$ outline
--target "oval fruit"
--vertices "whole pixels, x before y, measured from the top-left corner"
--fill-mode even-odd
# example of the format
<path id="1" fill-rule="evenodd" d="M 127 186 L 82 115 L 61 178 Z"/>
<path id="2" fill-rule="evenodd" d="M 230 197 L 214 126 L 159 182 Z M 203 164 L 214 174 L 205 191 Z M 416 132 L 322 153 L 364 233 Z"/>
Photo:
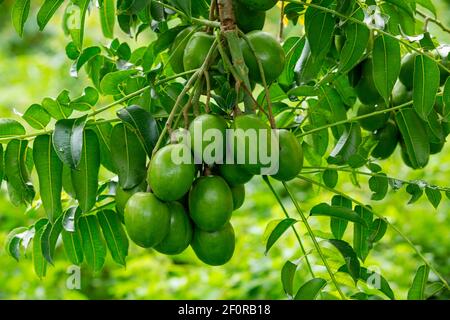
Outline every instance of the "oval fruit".
<path id="1" fill-rule="evenodd" d="M 214 41 L 214 36 L 211 35 L 204 32 L 198 32 L 194 34 L 189 40 L 184 51 L 183 62 L 184 70 L 187 71 L 200 68 L 203 64 Z"/>
<path id="2" fill-rule="evenodd" d="M 387 111 L 386 113 L 378 114 L 364 119 L 360 119 L 359 122 L 362 128 L 368 131 L 374 131 L 378 129 L 383 127 L 389 119 L 389 114 Z M 361 116 L 365 115 L 385 109 L 384 105 L 361 105 L 358 109 L 357 116 Z"/>
<path id="3" fill-rule="evenodd" d="M 370 105 L 374 105 L 383 102 L 383 99 L 376 88 L 373 77 L 373 71 L 372 73 L 373 68 L 371 59 L 366 59 L 362 64 L 361 78 L 360 79 L 357 86 L 355 88 L 357 95 L 359 99 L 363 104 Z"/>
<path id="4" fill-rule="evenodd" d="M 189 245 L 192 239 L 193 232 L 193 228 L 189 217 L 184 208 L 180 203 L 176 202 L 171 202 L 167 203 L 170 214 L 170 224 L 168 233 L 165 237 L 155 248 L 158 252 L 169 255 L 173 255 L 182 253 Z"/>
<path id="5" fill-rule="evenodd" d="M 128 201 L 125 207 L 125 225 L 130 239 L 139 246 L 146 248 L 149 248 L 154 246 L 161 242 L 166 236 L 169 230 L 170 220 L 170 214 L 168 208 L 165 203 L 161 201 L 154 195 L 150 193 L 144 193 L 140 192 L 133 195 Z"/>
<path id="6" fill-rule="evenodd" d="M 378 142 L 377 146 L 372 150 L 372 156 L 379 159 L 386 159 L 392 155 L 395 150 L 397 146 L 399 137 L 399 133 L 395 123 L 391 122 L 387 122 L 386 126 L 376 131 L 375 138 Z"/>
<path id="7" fill-rule="evenodd" d="M 189 206 L 190 216 L 198 228 L 207 231 L 212 231 L 220 229 L 223 226 L 230 220 L 233 209 L 233 198 L 231 190 L 223 178 L 216 176 L 204 176 L 206 177 L 201 177 L 196 180 L 189 194 Z"/>
<path id="8" fill-rule="evenodd" d="M 265 163 L 267 159 L 262 159 L 261 154 L 265 157 L 271 158 L 271 153 L 272 139 L 274 139 L 271 128 L 256 116 L 254 115 L 240 115 L 235 118 L 233 124 L 234 133 L 233 140 L 234 147 L 233 149 L 236 163 L 241 165 L 244 169 L 253 174 L 261 174 L 261 169 L 265 167 L 270 167 L 270 163 Z"/>
<path id="9" fill-rule="evenodd" d="M 283 71 L 285 63 L 285 54 L 283 49 L 276 39 L 271 34 L 261 31 L 253 31 L 247 34 L 247 37 L 252 46 L 255 51 L 255 54 L 245 40 L 241 39 L 241 46 L 245 62 L 249 70 L 249 75 L 250 79 L 258 83 L 262 83 L 261 73 L 255 55 L 259 58 L 263 68 L 266 82 L 270 83 L 277 79 Z"/>
<path id="10" fill-rule="evenodd" d="M 413 89 L 414 73 L 415 58 L 417 55 L 417 53 L 408 53 L 402 58 L 401 63 L 401 68 L 399 76 L 399 79 L 408 90 L 409 90 Z"/>
<path id="11" fill-rule="evenodd" d="M 270 9 L 275 6 L 278 1 L 279 0 L 239 0 L 239 2 L 247 7 L 247 8 L 255 10 L 259 10 L 266 11 Z M 248 19 L 252 19 L 252 16 L 249 16 Z"/>
<path id="12" fill-rule="evenodd" d="M 397 81 L 394 86 L 392 94 L 392 102 L 394 106 L 397 106 L 408 102 L 412 100 L 413 99 L 413 95 L 412 91 L 408 90 L 406 87 L 401 81 L 397 80 Z"/>
<path id="13" fill-rule="evenodd" d="M 278 180 L 283 181 L 288 181 L 294 179 L 300 172 L 303 167 L 303 151 L 302 147 L 293 133 L 287 130 L 279 130 L 279 165 L 278 172 L 274 175 L 272 177 Z"/>
<path id="14" fill-rule="evenodd" d="M 204 114 L 195 118 L 190 125 L 189 130 L 191 141 L 191 148 L 193 151 L 196 163 L 204 162 L 209 165 L 216 163 L 223 163 L 226 144 L 226 130 L 228 126 L 224 118 L 216 115 L 208 114 Z"/>
<path id="15" fill-rule="evenodd" d="M 188 147 L 181 144 L 173 144 L 161 148 L 153 157 L 150 163 L 148 175 L 148 182 L 152 190 L 159 199 L 166 201 L 173 201 L 181 199 L 189 190 L 195 177 L 196 168 L 192 156 Z"/>
<path id="16" fill-rule="evenodd" d="M 224 164 L 219 166 L 219 172 L 222 177 L 226 180 L 229 185 L 233 186 L 247 183 L 248 182 L 252 179 L 253 175 L 244 169 L 242 165 L 236 164 Z"/>
<path id="17" fill-rule="evenodd" d="M 147 184 L 145 181 L 144 182 L 130 190 L 125 190 L 119 187 L 118 185 L 116 188 L 116 193 L 115 198 L 116 210 L 120 217 L 123 222 L 124 216 L 124 212 L 126 204 L 130 197 L 134 194 L 138 192 L 143 192 L 146 190 Z"/>
<path id="18" fill-rule="evenodd" d="M 173 43 L 171 47 L 170 54 L 171 58 L 170 63 L 174 72 L 178 74 L 184 72 L 184 61 L 183 63 L 184 52 L 188 42 L 189 42 L 191 32 L 193 31 L 193 27 L 189 27 L 182 30 L 175 38 Z"/>
<path id="19" fill-rule="evenodd" d="M 194 231 L 193 239 L 191 245 L 195 253 L 200 260 L 209 265 L 216 266 L 222 265 L 228 262 L 233 256 L 235 248 L 235 235 L 234 230 L 231 224 L 228 223 L 218 230 L 213 232 L 204 231 L 197 228 Z"/>
<path id="20" fill-rule="evenodd" d="M 236 23 L 239 29 L 246 33 L 256 30 L 260 30 L 264 27 L 266 15 L 265 11 L 258 11 L 261 9 L 253 10 L 248 8 L 237 0 L 233 0 L 234 11 L 235 15 Z"/>
<path id="21" fill-rule="evenodd" d="M 245 200 L 245 185 L 236 185 L 231 187 L 232 194 L 233 198 L 233 210 L 236 210 L 240 208 L 243 204 Z"/>

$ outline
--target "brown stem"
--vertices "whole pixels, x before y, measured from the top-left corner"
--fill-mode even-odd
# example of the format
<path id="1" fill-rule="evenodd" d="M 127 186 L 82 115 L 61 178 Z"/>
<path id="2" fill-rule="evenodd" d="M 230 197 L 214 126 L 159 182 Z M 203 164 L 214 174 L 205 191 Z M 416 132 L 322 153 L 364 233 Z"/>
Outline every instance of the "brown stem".
<path id="1" fill-rule="evenodd" d="M 217 0 L 218 7 L 219 11 L 219 15 L 221 23 L 221 27 L 222 31 L 226 31 L 235 30 L 236 28 L 235 21 L 234 8 L 233 10 L 232 0 Z"/>
<path id="2" fill-rule="evenodd" d="M 206 88 L 207 92 L 205 106 L 205 111 L 206 113 L 210 113 L 210 108 L 211 90 L 211 86 L 209 73 L 206 69 L 204 72 L 204 75 L 206 84 Z"/>
<path id="3" fill-rule="evenodd" d="M 216 14 L 217 4 L 217 0 L 211 0 L 210 7 L 209 16 L 209 20 L 211 21 L 215 21 L 217 18 Z M 209 26 L 207 28 L 207 32 L 210 33 L 213 31 L 213 28 Z"/>
<path id="4" fill-rule="evenodd" d="M 281 2 L 280 18 L 279 33 L 278 38 L 280 42 L 283 41 L 284 28 L 284 24 L 285 8 L 285 3 L 283 2 Z"/>

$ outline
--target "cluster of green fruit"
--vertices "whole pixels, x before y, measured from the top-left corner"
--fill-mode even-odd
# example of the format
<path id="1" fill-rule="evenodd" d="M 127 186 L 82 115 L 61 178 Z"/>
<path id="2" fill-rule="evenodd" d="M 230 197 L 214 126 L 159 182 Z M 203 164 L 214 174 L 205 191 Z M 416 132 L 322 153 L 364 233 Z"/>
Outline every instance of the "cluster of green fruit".
<path id="1" fill-rule="evenodd" d="M 261 75 L 257 59 L 262 63 L 266 82 L 269 83 L 277 79 L 284 69 L 285 61 L 285 54 L 280 44 L 271 34 L 259 30 L 255 30 L 246 34 L 248 42 L 241 38 L 240 44 L 245 62 L 249 70 L 249 78 L 254 83 L 262 83 Z M 200 68 L 206 59 L 216 37 L 206 32 L 197 31 L 192 27 L 187 27 L 178 34 L 174 41 L 170 51 L 171 57 L 170 63 L 175 74 Z M 220 83 L 214 80 L 214 72 L 218 72 L 221 68 L 213 68 L 212 81 L 212 89 L 220 87 Z M 214 66 L 220 63 L 216 52 L 213 56 L 211 65 Z"/>
<path id="2" fill-rule="evenodd" d="M 424 121 L 412 108 L 406 108 L 400 112 L 382 112 L 386 107 L 384 100 L 376 88 L 373 77 L 373 68 L 372 59 L 368 58 L 355 67 L 349 74 L 350 82 L 354 87 L 361 104 L 356 115 L 361 116 L 380 111 L 377 115 L 359 120 L 362 128 L 371 132 L 378 143 L 371 153 L 373 157 L 380 159 L 387 159 L 392 155 L 398 145 L 401 146 L 402 159 L 406 165 L 415 169 L 424 167 L 428 160 L 428 155 L 439 153 L 445 144 L 445 139 L 450 133 L 450 127 L 447 121 L 440 121 L 438 114 L 442 114 L 443 104 L 442 97 L 436 97 L 435 112 L 431 113 L 428 122 Z M 418 53 L 409 53 L 403 56 L 399 78 L 396 82 L 392 92 L 392 106 L 398 106 L 411 101 L 413 97 L 414 65 Z M 406 145 L 399 127 L 399 121 L 407 127 L 414 128 L 418 136 L 428 140 L 424 149 L 429 149 L 425 153 L 423 161 L 418 162 L 412 159 L 418 154 L 411 155 Z M 440 67 L 440 85 L 443 86 L 449 75 L 446 70 Z M 440 56 L 435 52 L 435 57 L 440 60 Z M 441 60 L 448 63 L 447 59 Z"/>
<path id="3" fill-rule="evenodd" d="M 237 26 L 244 32 L 249 32 L 255 30 L 260 30 L 264 27 L 266 15 L 266 11 L 274 7 L 278 0 L 233 0 L 233 4 L 236 22 Z"/>
<path id="4" fill-rule="evenodd" d="M 196 152 L 203 152 L 209 145 L 195 131 L 201 128 L 202 132 L 212 129 L 217 130 L 225 141 L 229 125 L 225 119 L 217 115 L 204 114 L 194 119 L 189 128 L 192 146 L 201 146 L 188 149 L 188 144 L 180 143 L 169 144 L 157 151 L 151 160 L 148 171 L 148 182 L 151 192 L 146 192 L 146 184 L 127 191 L 119 189 L 116 194 L 116 204 L 118 212 L 124 215 L 124 222 L 131 240 L 141 247 L 152 248 L 164 254 L 172 255 L 181 253 L 190 245 L 200 260 L 210 265 L 223 265 L 232 258 L 235 247 L 235 234 L 230 221 L 233 211 L 242 206 L 245 198 L 245 185 L 264 165 L 259 158 L 254 162 L 250 160 L 248 152 L 258 152 L 258 145 L 251 144 L 246 140 L 235 137 L 235 150 L 246 150 L 245 162 L 238 164 L 227 163 L 225 152 L 220 154 L 223 158 L 208 162 L 195 162 L 196 157 L 202 159 L 202 154 Z M 278 170 L 272 177 L 285 182 L 297 176 L 303 165 L 303 155 L 302 148 L 294 134 L 286 130 L 279 130 L 277 135 L 278 139 Z M 238 115 L 231 124 L 231 129 L 240 129 L 244 131 L 250 129 L 271 131 L 270 127 L 255 115 Z M 173 160 L 173 156 L 188 152 L 190 161 L 178 164 Z"/>

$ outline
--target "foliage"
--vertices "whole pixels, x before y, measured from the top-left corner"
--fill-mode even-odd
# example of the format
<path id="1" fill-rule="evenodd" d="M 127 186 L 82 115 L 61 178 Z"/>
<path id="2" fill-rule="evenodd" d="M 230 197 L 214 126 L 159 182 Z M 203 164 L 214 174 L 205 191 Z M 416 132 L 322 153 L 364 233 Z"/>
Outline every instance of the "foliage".
<path id="1" fill-rule="evenodd" d="M 60 5 L 66 5 L 63 20 L 64 30 L 70 40 L 65 49 L 66 57 L 72 61 L 71 76 L 85 74 L 91 82 L 80 94 L 64 90 L 31 105 L 24 113 L 21 122 L 11 119 L 0 119 L 0 183 L 4 180 L 11 203 L 36 211 L 42 202 L 47 217 L 36 214 L 11 232 L 5 240 L 6 251 L 17 260 L 31 254 L 36 275 L 44 278 L 58 250 L 60 233 L 67 258 L 76 265 L 86 264 L 93 273 L 100 272 L 109 254 L 118 265 L 125 265 L 129 244 L 115 206 L 116 188 L 131 190 L 145 181 L 148 162 L 165 143 L 168 133 L 177 128 L 187 126 L 194 115 L 212 112 L 230 121 L 240 113 L 255 113 L 274 128 L 285 128 L 294 133 L 301 142 L 307 164 L 295 182 L 272 185 L 273 179 L 265 176 L 266 194 L 271 193 L 286 217 L 267 223 L 265 254 L 272 253 L 284 234 L 293 231 L 299 250 L 281 269 L 283 288 L 289 297 L 297 299 L 334 298 L 372 299 L 396 297 L 387 279 L 365 267 L 374 248 L 381 245 L 387 230 L 394 232 L 414 249 L 421 262 L 407 296 L 412 299 L 423 299 L 447 294 L 448 281 L 388 216 L 360 200 L 351 192 L 337 190 L 345 176 L 355 186 L 372 192 L 371 199 L 374 204 L 402 188 L 415 203 L 424 194 L 434 208 L 438 207 L 449 189 L 419 180 L 395 178 L 386 174 L 379 160 L 391 157 L 396 145 L 400 146 L 404 165 L 420 170 L 433 161 L 433 154 L 442 153 L 449 126 L 450 89 L 448 47 L 428 32 L 429 20 L 441 25 L 439 21 L 423 14 L 423 1 L 386 1 L 377 6 L 375 2 L 344 1 L 338 4 L 329 0 L 307 2 L 291 0 L 284 8 L 287 18 L 296 24 L 299 17 L 304 19 L 304 33 L 284 39 L 282 57 L 287 63 L 274 78 L 270 72 L 274 72 L 258 53 L 259 42 L 217 19 L 206 1 L 100 1 L 98 9 L 103 37 L 112 39 L 109 45 L 86 44 L 86 21 L 90 1 L 46 0 L 36 15 L 39 29 L 44 30 Z M 209 44 L 200 61 L 190 60 L 188 69 L 181 73 L 173 72 L 173 43 L 188 24 L 212 33 L 206 37 Z M 298 181 L 321 188 L 335 194 L 333 198 L 316 202 L 308 212 L 301 204 L 295 185 Z M 12 24 L 20 36 L 26 35 L 25 24 L 30 17 L 30 1 L 18 0 L 12 4 Z M 378 131 L 390 124 L 398 128 L 398 134 L 389 138 L 394 147 L 385 157 L 374 156 L 373 150 L 381 143 Z M 406 99 L 395 97 L 398 79 L 407 64 L 403 61 L 408 54 L 414 54 L 411 72 L 412 88 L 406 88 Z M 136 39 L 150 30 L 157 37 L 149 44 L 135 48 L 126 41 L 115 38 L 118 30 Z M 363 131 L 363 120 L 375 121 L 375 116 L 389 114 L 375 130 Z M 311 227 L 316 218 L 329 220 L 331 233 Z M 373 112 L 355 115 L 361 103 L 384 107 Z M 294 283 L 299 265 L 305 266 L 310 275 Z M 115 118 L 100 119 L 119 105 Z M 376 291 L 368 285 L 376 277 L 381 284 Z M 436 10 L 431 2 L 424 7 L 433 14 Z M 430 270 L 438 282 L 428 283 Z M 250 79 L 259 83 L 252 93 Z M 298 221 L 288 214 L 296 210 Z M 315 266 L 325 267 L 319 276 Z M 259 276 L 272 275 L 267 268 Z M 218 1 L 226 6 L 232 1 Z M 298 233 L 305 227 L 307 234 Z M 74 14 L 79 24 L 73 24 Z M 285 202 L 291 203 L 288 211 Z"/>

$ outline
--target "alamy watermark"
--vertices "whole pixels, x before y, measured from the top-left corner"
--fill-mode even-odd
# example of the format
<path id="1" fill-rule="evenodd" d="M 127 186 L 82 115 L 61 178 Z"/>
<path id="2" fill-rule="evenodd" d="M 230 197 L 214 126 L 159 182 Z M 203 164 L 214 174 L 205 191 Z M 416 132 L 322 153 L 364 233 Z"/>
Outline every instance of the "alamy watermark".
<path id="1" fill-rule="evenodd" d="M 172 151 L 171 159 L 174 164 L 190 164 L 193 162 L 197 164 L 205 163 L 210 164 L 230 164 L 253 165 L 259 168 L 261 175 L 272 175 L 277 173 L 279 169 L 279 137 L 278 130 L 274 129 L 226 129 L 225 134 L 217 129 L 203 129 L 201 123 L 194 123 L 193 136 L 186 130 L 173 132 L 172 141 L 177 141 L 184 147 Z M 191 150 L 195 156 L 192 158 Z"/>

